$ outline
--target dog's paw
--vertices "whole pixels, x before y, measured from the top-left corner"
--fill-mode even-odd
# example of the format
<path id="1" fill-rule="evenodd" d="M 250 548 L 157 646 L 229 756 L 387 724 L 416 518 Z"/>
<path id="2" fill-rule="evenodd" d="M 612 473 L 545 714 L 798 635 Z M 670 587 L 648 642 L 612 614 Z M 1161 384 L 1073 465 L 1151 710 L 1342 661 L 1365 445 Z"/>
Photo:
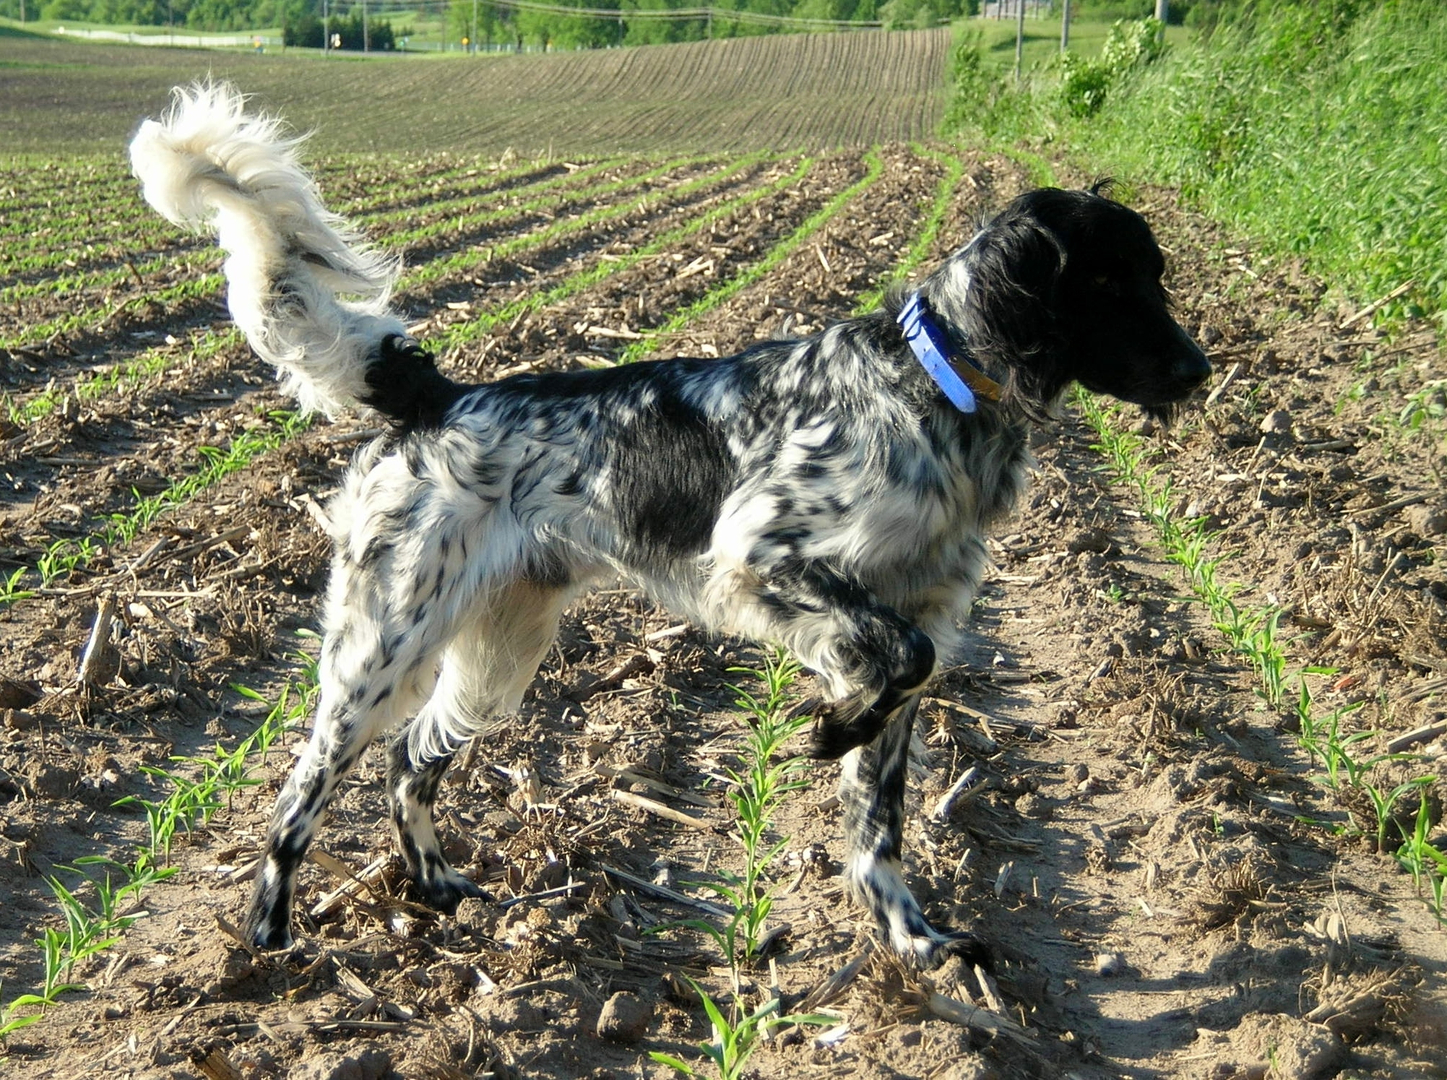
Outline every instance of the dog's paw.
<path id="1" fill-rule="evenodd" d="M 935 970 L 953 958 L 958 957 L 971 967 L 978 966 L 991 971 L 994 967 L 992 950 L 983 939 L 972 933 L 963 931 L 941 932 L 930 929 L 927 933 L 913 934 L 902 940 L 893 940 L 892 945 L 903 961 L 921 971 Z"/>
<path id="2" fill-rule="evenodd" d="M 429 367 L 435 367 L 435 359 L 432 354 L 425 350 L 417 339 L 407 336 L 393 334 L 383 338 L 379 346 L 381 358 L 388 361 L 401 359 L 424 364 Z"/>
<path id="3" fill-rule="evenodd" d="M 828 703 L 811 710 L 815 720 L 811 735 L 811 756 L 821 759 L 837 759 L 857 747 L 869 744 L 883 731 L 891 711 L 881 699 L 871 699 L 858 695 L 835 702 Z"/>
<path id="4" fill-rule="evenodd" d="M 243 936 L 257 951 L 270 952 L 290 949 L 294 943 L 289 926 L 289 919 L 284 913 L 278 917 L 275 913 L 257 913 L 253 912 L 248 917 L 243 927 Z"/>
<path id="5" fill-rule="evenodd" d="M 449 916 L 455 915 L 462 901 L 466 899 L 479 899 L 492 903 L 495 899 L 489 892 L 451 868 L 446 866 L 432 874 L 414 879 L 413 886 L 420 902 Z"/>

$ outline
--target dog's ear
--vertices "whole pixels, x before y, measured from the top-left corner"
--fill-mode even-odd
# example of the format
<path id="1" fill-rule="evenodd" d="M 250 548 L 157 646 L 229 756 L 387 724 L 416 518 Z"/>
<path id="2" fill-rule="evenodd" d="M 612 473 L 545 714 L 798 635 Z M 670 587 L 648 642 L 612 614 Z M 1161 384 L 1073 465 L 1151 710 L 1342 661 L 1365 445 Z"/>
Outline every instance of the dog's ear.
<path id="1" fill-rule="evenodd" d="M 996 219 L 931 280 L 928 299 L 933 310 L 940 313 L 957 339 L 956 344 L 978 360 L 981 366 L 1003 385 L 1006 400 L 1032 416 L 1042 416 L 1063 384 L 1063 374 L 1054 370 L 1059 331 L 1055 314 L 1066 253 L 1059 239 L 1032 214 L 1006 214 Z"/>

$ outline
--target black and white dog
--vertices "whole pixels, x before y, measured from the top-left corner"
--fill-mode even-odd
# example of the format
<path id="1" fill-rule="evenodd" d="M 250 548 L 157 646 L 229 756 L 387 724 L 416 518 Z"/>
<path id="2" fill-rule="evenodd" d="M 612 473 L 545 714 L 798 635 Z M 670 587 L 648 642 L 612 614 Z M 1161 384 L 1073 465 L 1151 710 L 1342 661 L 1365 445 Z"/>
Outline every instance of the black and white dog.
<path id="1" fill-rule="evenodd" d="M 709 630 L 785 646 L 820 678 L 828 699 L 815 724 L 815 753 L 842 758 L 849 882 L 897 953 L 927 967 L 973 939 L 932 929 L 900 875 L 907 750 L 921 691 L 956 640 L 985 568 L 984 530 L 1010 510 L 1027 479 L 1027 425 L 1049 417 L 1074 381 L 1165 415 L 1208 377 L 1207 358 L 1169 314 L 1162 255 L 1142 217 L 1095 192 L 1042 189 L 1019 197 L 919 285 L 917 293 L 803 339 L 766 343 L 724 360 L 674 359 L 599 371 L 522 375 L 484 386 L 462 386 L 443 377 L 387 307 L 396 266 L 365 250 L 327 211 L 275 122 L 247 116 L 234 89 L 203 86 L 180 92 L 169 115 L 140 129 L 131 152 L 148 200 L 174 222 L 216 228 L 227 251 L 231 310 L 258 353 L 281 368 L 306 404 L 331 411 L 364 404 L 392 421 L 395 431 L 360 452 L 329 508 L 336 549 L 326 605 L 319 708 L 310 742 L 278 799 L 245 928 L 258 947 L 288 946 L 295 876 L 329 798 L 372 739 L 402 725 L 389 749 L 388 786 L 397 841 L 422 898 L 446 912 L 484 891 L 445 863 L 432 820 L 439 782 L 457 750 L 517 709 L 569 603 L 598 578 L 624 573 L 660 603 Z"/>

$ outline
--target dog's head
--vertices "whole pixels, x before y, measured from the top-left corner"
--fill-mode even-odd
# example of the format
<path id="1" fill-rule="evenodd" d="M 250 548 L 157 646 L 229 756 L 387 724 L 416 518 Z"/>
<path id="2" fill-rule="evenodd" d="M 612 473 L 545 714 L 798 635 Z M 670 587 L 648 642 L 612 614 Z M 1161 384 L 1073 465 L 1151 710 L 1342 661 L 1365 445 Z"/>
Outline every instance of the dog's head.
<path id="1" fill-rule="evenodd" d="M 1162 280 L 1166 263 L 1149 227 L 1139 214 L 1095 191 L 1071 191 L 1046 188 L 1021 195 L 921 286 L 928 303 L 957 345 L 1003 384 L 1005 400 L 1033 417 L 1046 414 L 1071 382 L 1144 406 L 1152 415 L 1166 416 L 1208 377 L 1211 367 L 1203 352 L 1172 316 Z"/>

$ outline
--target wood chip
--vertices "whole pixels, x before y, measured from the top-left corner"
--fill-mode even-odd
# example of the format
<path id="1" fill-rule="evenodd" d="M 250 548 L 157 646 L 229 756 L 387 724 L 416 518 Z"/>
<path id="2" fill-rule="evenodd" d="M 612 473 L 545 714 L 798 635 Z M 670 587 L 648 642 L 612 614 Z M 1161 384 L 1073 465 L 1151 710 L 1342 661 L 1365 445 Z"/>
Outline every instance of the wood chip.
<path id="1" fill-rule="evenodd" d="M 1007 1018 L 982 1008 L 962 1003 L 939 993 L 930 993 L 928 1000 L 928 1007 L 931 1013 L 937 1017 L 992 1037 L 1003 1036 L 1022 1046 L 1033 1046 L 1034 1040 L 1025 1029 Z"/>
<path id="2" fill-rule="evenodd" d="M 931 818 L 939 823 L 948 819 L 956 801 L 972 786 L 976 783 L 979 773 L 978 766 L 970 766 L 952 785 L 949 789 L 938 801 L 931 812 Z"/>
<path id="3" fill-rule="evenodd" d="M 97 689 L 109 683 L 119 671 L 119 655 L 114 643 L 113 623 L 116 606 L 115 595 L 107 594 L 100 599 L 89 638 L 83 652 L 77 674 L 77 684 L 82 690 Z"/>
<path id="4" fill-rule="evenodd" d="M 601 868 L 605 874 L 645 894 L 703 911 L 718 918 L 729 919 L 733 914 L 716 905 L 694 899 L 664 886 L 660 886 L 619 869 L 606 865 Z"/>
<path id="5" fill-rule="evenodd" d="M 324 895 L 312 908 L 310 913 L 313 918 L 324 917 L 339 908 L 348 899 L 364 891 L 370 892 L 380 899 L 385 899 L 375 887 L 380 883 L 382 870 L 388 860 L 387 856 L 377 857 L 358 874 L 353 872 L 345 863 L 321 849 L 315 848 L 308 854 L 311 859 L 343 882 L 341 886 Z"/>
<path id="6" fill-rule="evenodd" d="M 1381 298 L 1371 303 L 1340 323 L 1338 328 L 1344 330 L 1349 328 L 1356 323 L 1372 315 L 1381 308 L 1392 301 L 1402 296 L 1415 286 L 1415 281 L 1408 281 Z"/>
<path id="7" fill-rule="evenodd" d="M 193 1057 L 192 1063 L 207 1080 L 243 1080 L 243 1074 L 233 1063 L 223 1048 L 214 1046 L 200 1059 Z"/>
<path id="8" fill-rule="evenodd" d="M 1422 743 L 1431 741 L 1447 733 L 1447 722 L 1439 722 L 1417 728 L 1391 740 L 1386 745 L 1386 752 L 1390 754 L 1400 753 L 1412 746 Z"/>
<path id="9" fill-rule="evenodd" d="M 874 947 L 872 942 L 867 944 L 861 952 L 809 993 L 804 1000 L 798 1011 L 804 1013 L 814 1012 L 838 998 L 852 982 L 872 955 Z"/>
<path id="10" fill-rule="evenodd" d="M 613 789 L 612 793 L 615 800 L 630 805 L 664 819 L 693 828 L 711 830 L 713 825 L 707 820 L 690 815 L 649 798 L 619 789 Z"/>

